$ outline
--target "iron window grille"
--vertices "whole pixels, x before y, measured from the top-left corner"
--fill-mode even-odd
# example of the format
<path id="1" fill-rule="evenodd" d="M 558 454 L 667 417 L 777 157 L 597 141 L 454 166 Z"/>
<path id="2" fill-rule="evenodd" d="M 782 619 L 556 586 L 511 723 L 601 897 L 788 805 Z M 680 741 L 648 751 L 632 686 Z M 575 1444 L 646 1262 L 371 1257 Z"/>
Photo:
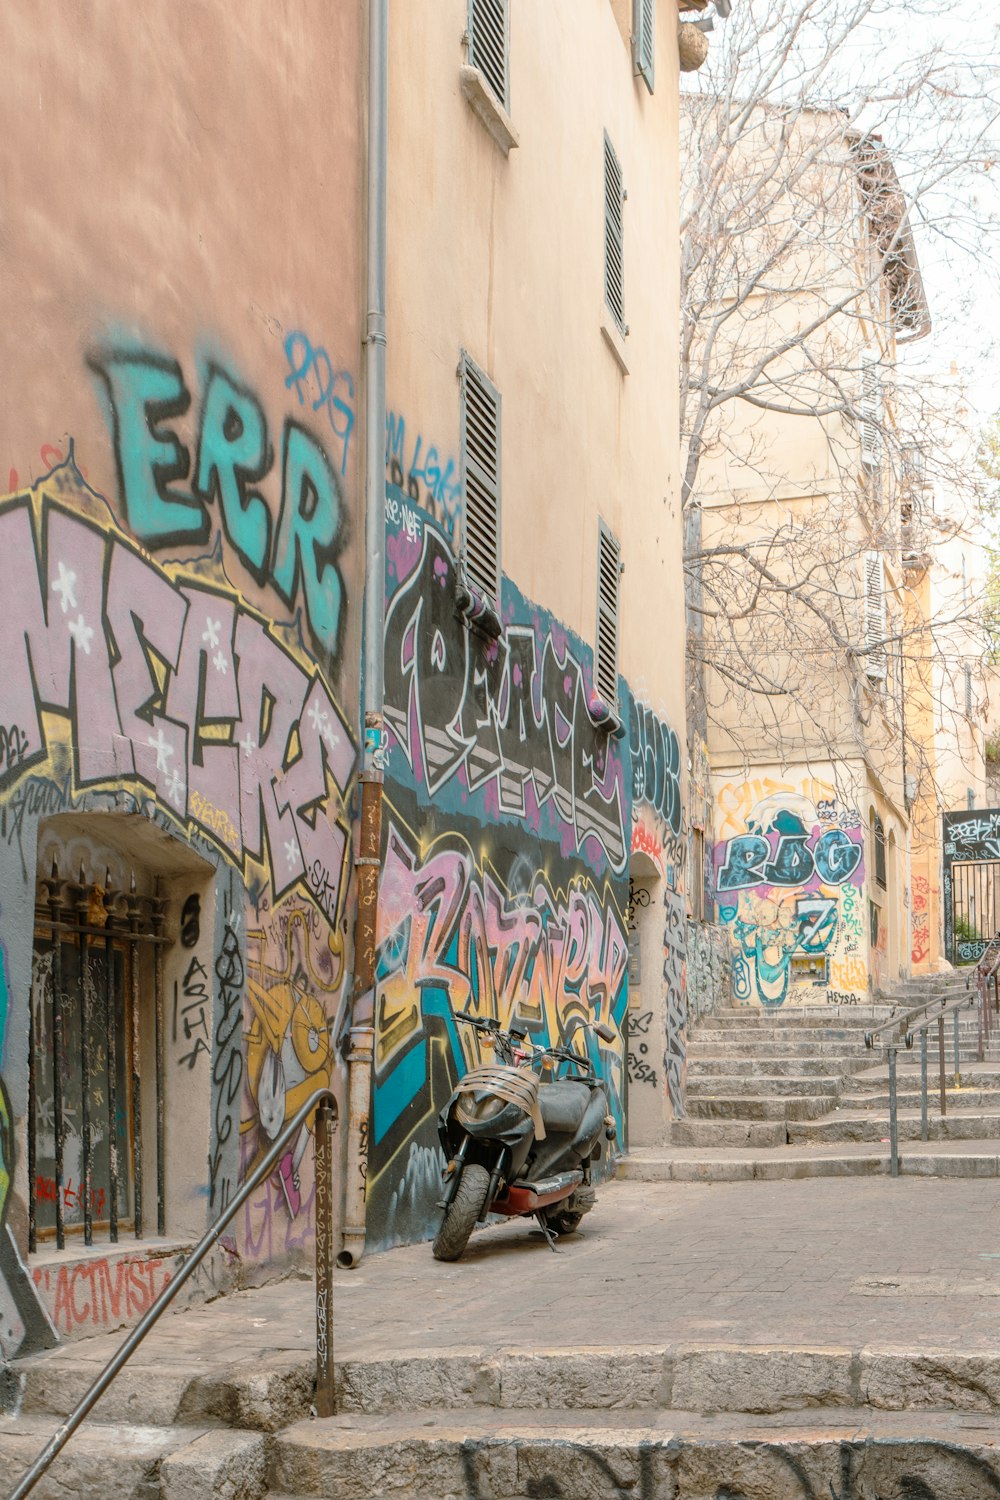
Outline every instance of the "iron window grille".
<path id="1" fill-rule="evenodd" d="M 463 350 L 460 368 L 461 433 L 460 438 L 464 506 L 461 551 L 463 578 L 498 609 L 500 598 L 501 407 L 499 390 Z"/>
<path id="2" fill-rule="evenodd" d="M 29 1251 L 54 1232 L 58 1249 L 64 1249 L 67 1231 L 82 1228 L 86 1246 L 92 1245 L 94 1226 L 106 1226 L 110 1242 L 118 1242 L 120 1225 L 130 1220 L 136 1239 L 143 1234 L 143 1082 L 141 1072 L 141 992 L 152 969 L 156 1121 L 157 1234 L 165 1235 L 163 961 L 165 901 L 137 893 L 134 874 L 128 891 L 115 891 L 107 874 L 104 885 L 86 882 L 82 866 L 77 881 L 63 879 L 54 860 L 49 877 L 40 880 L 36 903 L 33 987 L 29 1009 L 28 1130 Z M 75 1187 L 67 1167 L 67 1143 L 80 1163 Z"/>
<path id="3" fill-rule="evenodd" d="M 509 114 L 509 0 L 469 0 L 468 17 L 468 49 L 469 62 L 480 71 L 499 103 Z"/>

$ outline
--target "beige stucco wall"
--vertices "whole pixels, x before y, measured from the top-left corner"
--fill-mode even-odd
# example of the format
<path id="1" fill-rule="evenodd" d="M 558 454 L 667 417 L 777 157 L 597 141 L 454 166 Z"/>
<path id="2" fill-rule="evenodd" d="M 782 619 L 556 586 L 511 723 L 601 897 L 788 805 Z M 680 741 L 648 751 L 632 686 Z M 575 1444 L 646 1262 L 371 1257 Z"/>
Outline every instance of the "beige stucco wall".
<path id="1" fill-rule="evenodd" d="M 677 225 L 677 61 L 670 7 L 658 7 L 655 94 L 633 75 L 630 51 L 608 0 L 511 5 L 510 113 L 521 143 L 505 157 L 460 91 L 459 70 L 465 61 L 465 0 L 438 0 L 431 26 L 421 0 L 395 0 L 390 74 L 389 297 L 388 406 L 405 419 L 408 459 L 417 435 L 457 465 L 459 442 L 458 360 L 463 346 L 494 381 L 502 395 L 502 568 L 524 593 L 592 643 L 596 626 L 597 515 L 602 515 L 622 542 L 624 563 L 620 669 L 677 728 L 681 727 L 683 623 L 676 449 Z M 603 132 L 606 127 L 622 165 L 626 187 L 624 281 L 629 375 L 623 375 L 601 332 L 604 301 Z"/>

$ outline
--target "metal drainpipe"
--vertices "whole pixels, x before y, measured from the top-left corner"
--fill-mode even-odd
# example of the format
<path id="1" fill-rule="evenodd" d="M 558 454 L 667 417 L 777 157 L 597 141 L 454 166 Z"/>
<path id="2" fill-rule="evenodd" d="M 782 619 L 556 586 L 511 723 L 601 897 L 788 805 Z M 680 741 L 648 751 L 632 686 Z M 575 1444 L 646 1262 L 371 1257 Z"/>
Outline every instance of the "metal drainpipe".
<path id="1" fill-rule="evenodd" d="M 364 1254 L 366 1233 L 366 1179 L 375 1027 L 374 996 L 384 754 L 383 703 L 383 634 L 385 591 L 384 549 L 386 385 L 386 234 L 388 73 L 388 0 L 369 0 L 368 89 L 367 299 L 365 346 L 365 526 L 366 560 L 363 630 L 363 679 L 364 737 L 359 844 L 356 865 L 357 910 L 349 1065 L 349 1113 L 342 1245 L 337 1264 L 348 1268 L 357 1265 Z"/>

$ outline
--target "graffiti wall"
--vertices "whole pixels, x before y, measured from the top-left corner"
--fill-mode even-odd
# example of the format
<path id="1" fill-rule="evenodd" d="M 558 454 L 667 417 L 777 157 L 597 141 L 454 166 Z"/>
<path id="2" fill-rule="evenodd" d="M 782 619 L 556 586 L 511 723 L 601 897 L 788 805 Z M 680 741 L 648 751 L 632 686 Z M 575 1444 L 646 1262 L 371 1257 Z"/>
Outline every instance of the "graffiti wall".
<path id="1" fill-rule="evenodd" d="M 768 1007 L 830 1003 L 849 1004 L 867 1000 L 869 982 L 864 879 L 864 838 L 859 811 L 838 799 L 835 788 L 810 777 L 793 782 L 763 776 L 747 782 L 722 784 L 718 793 L 717 841 L 714 856 L 715 905 L 719 922 L 728 929 L 731 944 L 732 990 L 735 1003 Z"/>
<path id="2" fill-rule="evenodd" d="M 168 1106 L 184 1111 L 183 1096 L 210 1099 L 203 1209 L 214 1216 L 313 1086 L 334 1081 L 334 1034 L 343 1023 L 344 954 L 349 868 L 349 798 L 356 758 L 354 733 L 326 674 L 337 658 L 348 596 L 337 553 L 344 523 L 339 477 L 324 442 L 290 416 L 273 442 L 262 407 L 246 386 L 220 365 L 208 370 L 190 448 L 170 423 L 193 399 L 178 362 L 133 348 L 92 357 L 90 367 L 103 395 L 119 491 L 107 498 L 84 478 L 73 451 L 33 485 L 0 501 L 0 578 L 7 603 L 0 702 L 0 880 L 5 914 L 24 912 L 20 930 L 7 926 L 13 983 L 6 997 L 4 1070 L 11 1058 L 22 1142 L 29 1126 L 15 1059 L 24 1056 L 39 824 L 47 816 L 115 811 L 138 813 L 219 870 L 215 919 L 194 891 L 167 922 L 185 959 L 173 982 L 172 1039 L 180 1052 L 167 1091 Z M 91 1322 L 139 1315 L 154 1293 L 161 1262 L 117 1270 L 83 1297 L 67 1264 L 24 1277 L 23 1241 L 7 1250 L 8 1355 Z M 307 1245 L 312 1234 L 310 1160 L 305 1129 L 231 1237 L 241 1258 L 272 1263 Z M 69 1222 L 79 1218 L 80 1185 L 69 1172 L 60 1185 L 43 1173 L 34 1185 L 38 1204 L 61 1197 Z M 107 1219 L 105 1185 L 91 1191 L 93 1217 Z M 18 1131 L 7 1129 L 4 1156 L 17 1153 Z M 32 1289 L 43 1299 L 37 1311 L 28 1306 Z M 2 1213 L 13 1175 L 7 1166 Z"/>
<path id="3" fill-rule="evenodd" d="M 454 1018 L 460 1010 L 520 1023 L 536 1042 L 584 1042 L 577 1028 L 585 1021 L 609 1021 L 619 1035 L 615 1045 L 586 1042 L 607 1081 L 619 1121 L 626 1105 L 624 1029 L 627 1000 L 627 921 L 631 767 L 627 742 L 600 725 L 591 710 L 591 651 L 504 580 L 501 636 L 493 641 L 470 630 L 456 609 L 457 566 L 446 533 L 394 486 L 387 497 L 388 604 L 385 631 L 386 722 L 390 730 L 380 905 L 374 1102 L 368 1171 L 369 1236 L 382 1244 L 421 1237 L 435 1228 L 441 1158 L 434 1121 L 461 1073 L 479 1061 L 476 1041 Z"/>

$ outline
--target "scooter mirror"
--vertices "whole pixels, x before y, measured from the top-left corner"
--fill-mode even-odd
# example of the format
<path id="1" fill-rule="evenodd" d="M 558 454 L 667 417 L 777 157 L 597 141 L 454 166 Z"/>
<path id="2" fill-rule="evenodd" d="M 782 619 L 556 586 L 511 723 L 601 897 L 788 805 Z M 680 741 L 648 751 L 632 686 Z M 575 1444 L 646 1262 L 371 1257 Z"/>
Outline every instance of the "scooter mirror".
<path id="1" fill-rule="evenodd" d="M 615 1033 L 611 1028 L 601 1023 L 596 1023 L 593 1028 L 596 1034 L 603 1040 L 607 1042 L 613 1042 L 615 1039 Z"/>

